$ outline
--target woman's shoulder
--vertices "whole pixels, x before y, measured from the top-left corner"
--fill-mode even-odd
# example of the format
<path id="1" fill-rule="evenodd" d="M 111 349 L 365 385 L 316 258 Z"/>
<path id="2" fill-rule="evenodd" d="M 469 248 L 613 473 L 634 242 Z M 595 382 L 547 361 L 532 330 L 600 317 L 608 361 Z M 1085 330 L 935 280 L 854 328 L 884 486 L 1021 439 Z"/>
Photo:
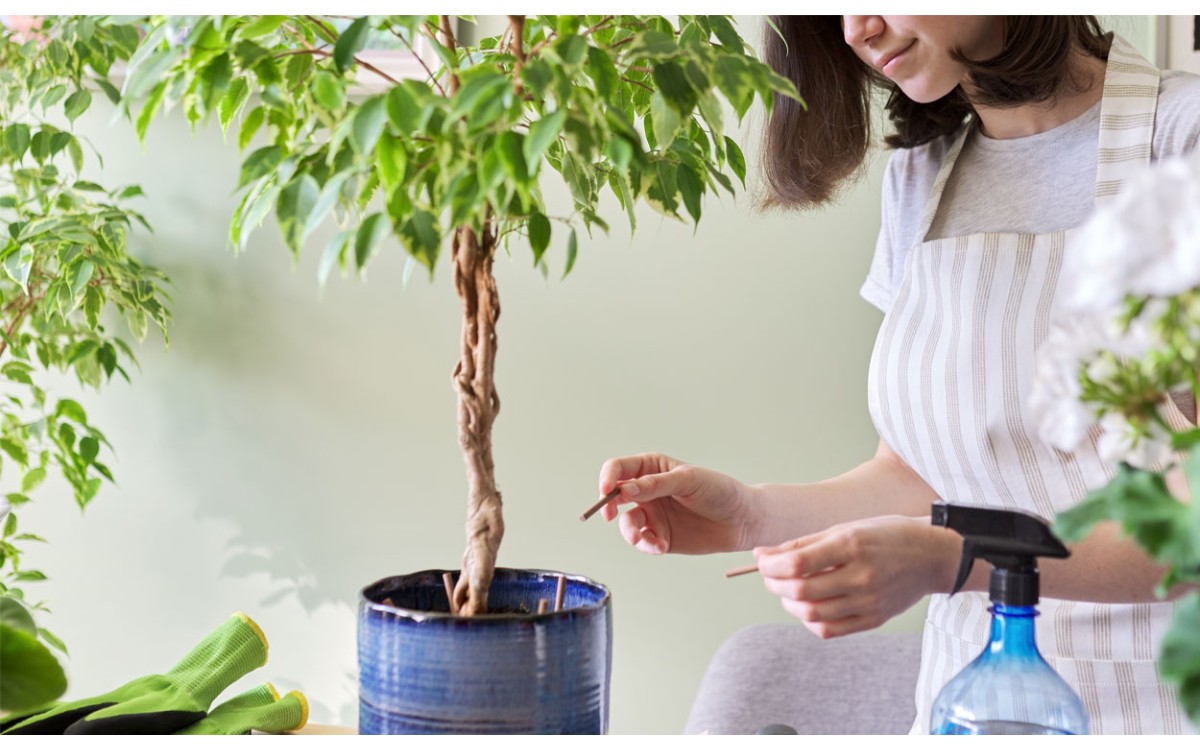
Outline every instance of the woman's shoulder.
<path id="1" fill-rule="evenodd" d="M 1158 159 L 1196 151 L 1200 138 L 1200 75 L 1174 70 L 1162 71 L 1160 79 L 1160 91 L 1156 115 L 1153 156 Z"/>

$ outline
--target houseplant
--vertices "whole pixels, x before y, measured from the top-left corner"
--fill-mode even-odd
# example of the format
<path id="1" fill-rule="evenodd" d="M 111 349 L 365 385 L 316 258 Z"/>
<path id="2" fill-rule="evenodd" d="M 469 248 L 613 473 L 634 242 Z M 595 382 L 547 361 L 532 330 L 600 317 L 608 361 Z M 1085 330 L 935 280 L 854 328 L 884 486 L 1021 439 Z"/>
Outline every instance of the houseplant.
<path id="1" fill-rule="evenodd" d="M 128 254 L 126 236 L 136 224 L 148 227 L 141 215 L 126 205 L 142 191 L 134 185 L 110 189 L 83 177 L 84 168 L 94 169 L 100 158 L 73 131 L 74 122 L 89 108 L 95 88 L 90 79 L 103 77 L 113 65 L 130 57 L 138 39 L 134 27 L 103 24 L 84 18 L 62 21 L 51 37 L 0 27 L 0 215 L 6 228 L 0 249 L 0 378 L 5 396 L 0 403 L 0 475 L 6 489 L 0 503 L 0 710 L 21 710 L 57 698 L 66 687 L 66 678 L 52 651 L 67 652 L 60 640 L 40 623 L 48 607 L 24 590 L 46 578 L 42 571 L 24 566 L 25 545 L 45 540 L 19 523 L 22 508 L 48 476 L 62 475 L 82 511 L 113 476 L 105 462 L 111 446 L 77 399 L 53 397 L 55 372 L 72 372 L 82 386 L 98 389 L 116 374 L 126 379 L 135 354 L 117 332 L 120 319 L 138 341 L 152 324 L 165 334 L 169 318 L 162 274 Z"/>
<path id="2" fill-rule="evenodd" d="M 1088 221 L 1068 247 L 1061 278 L 1063 301 L 1041 352 L 1031 404 L 1042 438 L 1064 450 L 1072 450 L 1088 438 L 1089 431 L 1098 432 L 1097 447 L 1102 457 L 1119 465 L 1112 479 L 1056 520 L 1057 529 L 1068 541 L 1081 539 L 1101 522 L 1114 521 L 1166 570 L 1157 592 L 1162 596 L 1192 588 L 1179 599 L 1170 630 L 1164 636 L 1158 661 L 1160 674 L 1178 688 L 1181 704 L 1192 722 L 1200 725 L 1200 592 L 1194 588 L 1200 581 L 1200 505 L 1194 498 L 1200 483 L 1200 429 L 1180 418 L 1171 418 L 1173 395 L 1188 404 L 1200 390 L 1200 169 L 1196 156 L 1164 162 L 1139 175 Z M 1182 500 L 1172 475 L 1182 473 L 1191 489 L 1191 501 Z"/>
<path id="3" fill-rule="evenodd" d="M 724 134 L 724 97 L 740 118 L 758 96 L 770 107 L 776 95 L 796 96 L 790 85 L 752 57 L 727 17 L 680 17 L 676 23 L 656 16 L 508 17 L 504 33 L 469 47 L 459 43 L 451 18 L 405 16 L 333 19 L 278 17 L 170 17 L 138 20 L 142 37 L 128 64 L 119 105 L 142 136 L 156 115 L 178 105 L 194 125 L 214 115 L 224 130 L 235 130 L 242 149 L 265 135 L 267 145 L 252 149 L 241 170 L 242 200 L 232 220 L 231 241 L 241 248 L 268 213 L 274 213 L 289 249 L 298 254 L 313 230 L 332 214 L 342 228 L 322 253 L 321 279 L 334 268 L 362 270 L 392 235 L 431 275 L 447 238 L 456 289 L 463 303 L 462 355 L 453 379 L 459 398 L 459 433 L 469 478 L 468 544 L 453 600 L 464 617 L 485 614 L 503 522 L 491 455 L 491 428 L 499 407 L 493 378 L 499 305 L 491 268 L 496 252 L 522 236 L 530 243 L 534 265 L 548 274 L 547 252 L 553 236 L 565 245 L 564 275 L 570 272 L 578 247 L 577 227 L 608 229 L 599 212 L 599 195 L 609 187 L 634 221 L 633 206 L 639 197 L 670 218 L 700 220 L 704 194 L 735 187 L 726 170 L 744 181 L 745 164 L 739 147 Z M 395 80 L 360 54 L 375 33 L 411 46 L 424 37 L 441 62 L 419 80 Z M 542 196 L 543 163 L 561 175 L 573 197 L 569 216 L 550 216 Z M 384 91 L 354 98 L 354 75 L 384 81 Z"/>

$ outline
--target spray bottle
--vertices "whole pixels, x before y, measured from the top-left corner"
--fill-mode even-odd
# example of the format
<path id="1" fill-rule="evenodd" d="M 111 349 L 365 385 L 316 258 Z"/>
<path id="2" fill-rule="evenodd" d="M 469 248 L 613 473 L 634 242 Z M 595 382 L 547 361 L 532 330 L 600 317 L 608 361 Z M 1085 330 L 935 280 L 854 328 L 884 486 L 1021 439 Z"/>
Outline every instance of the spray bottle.
<path id="1" fill-rule="evenodd" d="M 989 592 L 992 616 L 989 642 L 981 654 L 943 687 L 932 707 L 930 731 L 934 734 L 1088 734 L 1088 717 L 1077 694 L 1046 662 L 1036 647 L 1034 621 L 1039 594 L 1038 557 L 1067 558 L 1070 553 L 1041 518 L 1024 512 L 934 503 L 931 523 L 954 530 L 963 536 L 963 549 L 958 575 L 951 596 L 966 582 L 976 557 L 992 564 Z"/>

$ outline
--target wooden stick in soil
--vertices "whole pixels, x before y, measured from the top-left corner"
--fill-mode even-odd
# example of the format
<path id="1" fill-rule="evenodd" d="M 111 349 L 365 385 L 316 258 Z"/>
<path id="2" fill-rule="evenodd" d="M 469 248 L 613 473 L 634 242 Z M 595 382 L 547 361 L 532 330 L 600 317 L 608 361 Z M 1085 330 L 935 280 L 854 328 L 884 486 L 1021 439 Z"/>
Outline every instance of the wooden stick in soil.
<path id="1" fill-rule="evenodd" d="M 560 574 L 558 577 L 556 590 L 554 611 L 557 612 L 562 610 L 565 594 L 566 578 Z"/>
<path id="2" fill-rule="evenodd" d="M 458 608 L 454 596 L 454 590 L 453 577 L 451 571 L 445 571 L 442 578 L 449 605 L 449 610 L 452 615 L 458 615 Z"/>
<path id="3" fill-rule="evenodd" d="M 725 573 L 725 577 L 730 578 L 748 574 L 759 571 L 756 564 L 750 564 L 752 565 L 740 566 L 729 570 Z"/>
<path id="4" fill-rule="evenodd" d="M 615 498 L 620 493 L 620 488 L 616 487 L 598 501 L 580 516 L 580 521 L 586 521 L 596 513 L 606 504 Z"/>
<path id="5" fill-rule="evenodd" d="M 540 598 L 538 602 L 537 609 L 537 614 L 543 614 L 547 612 L 548 608 L 548 600 L 544 598 Z"/>

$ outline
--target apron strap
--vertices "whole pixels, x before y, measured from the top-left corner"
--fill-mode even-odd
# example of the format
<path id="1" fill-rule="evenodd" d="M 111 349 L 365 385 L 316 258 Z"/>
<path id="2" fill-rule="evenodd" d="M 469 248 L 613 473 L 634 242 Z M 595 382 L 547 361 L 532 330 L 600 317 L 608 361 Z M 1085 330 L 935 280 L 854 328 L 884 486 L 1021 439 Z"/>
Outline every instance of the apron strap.
<path id="1" fill-rule="evenodd" d="M 1121 37 L 1115 34 L 1109 53 L 1102 99 L 1095 194 L 1096 204 L 1100 205 L 1117 194 L 1125 180 L 1150 164 L 1159 85 L 1159 70 Z"/>
<path id="2" fill-rule="evenodd" d="M 970 134 L 975 128 L 974 122 L 963 125 L 951 146 L 933 183 L 923 211 L 921 222 L 916 237 L 917 247 L 926 241 L 926 237 L 935 217 L 941 198 L 954 166 Z"/>

